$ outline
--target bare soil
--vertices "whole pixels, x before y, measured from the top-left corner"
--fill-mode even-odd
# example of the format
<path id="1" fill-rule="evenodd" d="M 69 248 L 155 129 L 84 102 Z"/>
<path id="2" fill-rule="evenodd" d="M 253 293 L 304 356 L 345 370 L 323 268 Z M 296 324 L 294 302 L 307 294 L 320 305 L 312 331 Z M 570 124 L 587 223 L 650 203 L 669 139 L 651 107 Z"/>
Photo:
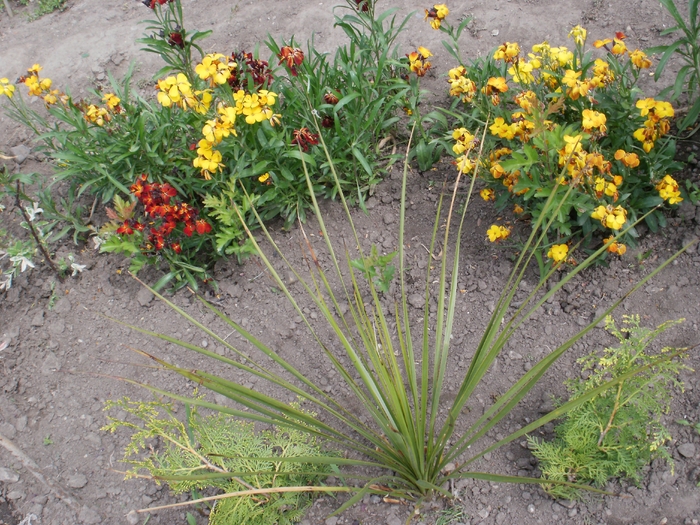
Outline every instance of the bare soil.
<path id="1" fill-rule="evenodd" d="M 145 337 L 105 316 L 225 351 L 182 320 L 127 275 L 128 262 L 117 256 L 96 254 L 91 242 L 75 246 L 68 240 L 56 248 L 59 254 L 73 252 L 88 269 L 76 277 L 60 282 L 43 266 L 20 278 L 8 293 L 0 296 L 0 440 L 0 523 L 49 525 L 145 523 L 147 514 L 129 522 L 129 511 L 177 502 L 167 489 L 145 479 L 123 481 L 121 456 L 129 435 L 102 433 L 104 401 L 127 395 L 135 399 L 149 399 L 146 391 L 115 378 L 127 377 L 189 395 L 195 386 L 157 370 L 130 349 L 143 349 L 189 368 L 212 366 L 202 358 Z M 700 522 L 700 436 L 675 420 L 700 421 L 700 378 L 691 371 L 684 372 L 685 392 L 677 392 L 666 422 L 671 431 L 675 469 L 657 460 L 649 467 L 639 488 L 624 481 L 609 486 L 621 496 L 592 497 L 580 502 L 555 502 L 536 487 L 463 481 L 456 484 L 454 506 L 464 514 L 450 523 L 482 524 L 696 524 Z M 74 96 L 84 96 L 91 86 L 105 84 L 107 71 L 119 78 L 133 60 L 136 64 L 136 83 L 144 94 L 151 93 L 151 76 L 160 66 L 158 58 L 141 51 L 135 42 L 150 11 L 136 0 L 107 4 L 93 0 L 68 1 L 68 8 L 29 23 L 24 15 L 29 8 L 15 7 L 16 17 L 0 16 L 0 76 L 15 78 L 37 61 L 56 85 L 69 87 Z M 535 314 L 495 363 L 470 408 L 476 415 L 536 361 L 586 324 L 650 270 L 700 232 L 700 211 L 687 201 L 669 215 L 669 228 L 647 236 L 621 259 L 586 271 Z M 469 58 L 485 53 L 504 41 L 564 43 L 572 25 L 584 23 L 592 39 L 611 37 L 616 30 L 628 33 L 628 47 L 646 47 L 670 41 L 658 35 L 671 21 L 656 0 L 632 0 L 623 4 L 593 0 L 479 0 L 447 3 L 453 16 L 474 16 L 462 46 Z M 333 28 L 332 2 L 246 1 L 234 3 L 183 0 L 189 27 L 215 30 L 205 44 L 206 51 L 250 50 L 269 33 L 305 42 L 314 30 L 317 45 L 328 52 L 345 41 L 342 32 Z M 274 289 L 254 259 L 243 265 L 223 260 L 215 269 L 220 291 L 207 293 L 226 313 L 301 366 L 310 376 L 341 397 L 344 392 L 317 354 L 299 319 Z M 512 251 L 487 243 L 484 233 L 497 214 L 489 204 L 474 202 L 463 241 L 457 315 L 447 396 L 459 382 L 510 270 Z M 640 314 L 647 327 L 682 317 L 687 322 L 664 335 L 659 344 L 691 347 L 700 341 L 700 255 L 694 249 L 687 252 L 633 296 L 624 300 L 616 315 Z M 435 171 L 410 173 L 407 249 L 410 287 L 421 294 L 437 197 L 443 181 L 453 176 L 452 166 L 445 160 Z M 564 395 L 563 380 L 578 375 L 575 358 L 615 342 L 601 329 L 596 329 L 561 360 L 491 438 L 500 438 L 550 408 L 550 395 Z M 388 252 L 396 249 L 400 174 L 395 170 L 368 202 L 369 214 L 355 213 L 355 220 L 366 249 L 375 244 Z M 342 501 L 326 497 L 315 502 L 305 524 L 397 524 L 405 522 L 413 509 L 407 505 L 390 505 L 367 498 L 338 518 L 326 518 Z M 436 33 L 421 19 L 423 6 L 407 0 L 378 3 L 381 8 L 398 7 L 400 16 L 419 9 L 399 43 L 409 51 L 422 44 L 435 52 L 435 74 L 425 82 L 437 101 L 444 100 L 444 74 L 451 65 Z M 525 446 L 517 442 L 485 457 L 478 468 L 511 475 L 537 475 L 537 465 Z M 31 134 L 0 114 L 0 153 L 9 154 L 16 146 L 32 147 Z M 303 265 L 298 227 L 286 232 L 274 226 L 276 239 L 299 267 Z M 336 203 L 325 203 L 326 220 L 336 240 L 350 238 L 347 221 Z M 697 141 L 679 145 L 679 159 L 692 159 L 680 177 L 700 182 Z M 173 299 L 189 313 L 218 329 L 224 329 L 184 290 Z M 32 153 L 20 164 L 10 161 L 10 169 L 51 175 L 51 164 Z M 151 513 L 148 524 L 185 524 L 185 509 Z M 435 524 L 446 503 L 439 500 L 414 521 Z M 9 209 L 1 217 L 4 227 L 19 232 L 18 219 Z M 522 299 L 538 280 L 533 270 L 515 299 Z M 160 272 L 152 268 L 143 273 L 145 282 L 156 282 Z M 700 365 L 699 352 L 692 352 L 686 363 L 696 370 Z M 662 88 L 649 80 L 645 86 L 652 92 Z M 542 428 L 542 435 L 551 435 L 552 425 Z M 316 233 L 313 219 L 305 228 Z"/>

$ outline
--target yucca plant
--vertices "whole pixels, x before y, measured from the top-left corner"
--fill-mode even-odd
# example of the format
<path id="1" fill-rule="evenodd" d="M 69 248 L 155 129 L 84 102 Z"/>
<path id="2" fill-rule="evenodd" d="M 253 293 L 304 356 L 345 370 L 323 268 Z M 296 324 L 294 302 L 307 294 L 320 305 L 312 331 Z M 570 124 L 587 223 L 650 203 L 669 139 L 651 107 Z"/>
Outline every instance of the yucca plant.
<path id="1" fill-rule="evenodd" d="M 436 281 L 429 264 L 425 282 L 425 309 L 422 320 L 412 320 L 407 302 L 404 232 L 408 167 L 404 168 L 398 237 L 398 298 L 392 311 L 386 310 L 372 281 L 367 282 L 351 262 L 356 250 L 365 257 L 342 191 L 338 192 L 354 236 L 354 246 L 338 249 L 331 240 L 314 194 L 310 192 L 323 241 L 307 237 L 302 226 L 310 277 L 302 278 L 260 220 L 265 248 L 248 232 L 271 283 L 285 295 L 318 344 L 316 351 L 306 350 L 310 359 L 321 360 L 338 374 L 365 413 L 326 393 L 322 387 L 232 319 L 202 299 L 202 303 L 255 348 L 260 355 L 248 357 L 222 337 L 157 293 L 172 309 L 237 356 L 234 360 L 177 338 L 135 327 L 139 331 L 210 357 L 219 369 L 223 364 L 255 376 L 267 386 L 254 390 L 205 370 L 187 370 L 150 355 L 158 364 L 234 401 L 240 409 L 188 398 L 148 385 L 141 385 L 162 396 L 254 421 L 301 430 L 328 441 L 329 445 L 349 452 L 345 458 L 295 458 L 301 462 L 327 462 L 345 467 L 339 476 L 347 481 L 342 487 L 297 487 L 301 490 L 353 492 L 336 514 L 361 499 L 365 493 L 379 494 L 389 501 L 399 497 L 419 502 L 436 494 L 450 496 L 443 483 L 460 477 L 501 482 L 540 483 L 539 479 L 517 477 L 474 470 L 474 463 L 485 454 L 523 436 L 647 367 L 640 367 L 595 388 L 497 442 L 486 442 L 485 436 L 514 409 L 559 357 L 619 304 L 628 294 L 616 301 L 607 311 L 532 367 L 475 420 L 466 415 L 466 406 L 488 370 L 514 333 L 533 312 L 607 248 L 603 246 L 548 290 L 546 277 L 510 317 L 514 295 L 535 252 L 545 236 L 549 224 L 563 201 L 552 193 L 512 271 L 452 402 L 443 397 L 454 322 L 460 259 L 460 239 L 475 178 L 468 181 L 466 196 L 460 197 L 459 188 L 465 189 L 458 173 L 452 194 L 439 201 L 430 248 L 433 254 L 442 220 L 446 221 L 437 278 L 437 308 L 434 324 L 429 316 L 430 283 Z M 292 293 L 267 254 L 274 250 L 288 271 L 293 272 L 304 289 L 303 299 Z M 318 416 L 292 407 L 280 399 L 296 396 Z M 320 314 L 320 328 L 303 310 L 311 303 Z M 375 477 L 362 477 L 350 467 L 377 468 Z M 324 271 L 317 255 L 322 249 L 331 267 Z M 673 257 L 635 286 L 632 292 L 661 270 Z M 194 473 L 199 476 L 228 476 L 232 473 Z M 341 300 L 349 306 L 347 314 L 339 316 Z M 274 363 L 275 371 L 260 364 L 268 360 Z M 267 392 L 276 390 L 282 394 L 277 398 Z M 312 185 L 310 174 L 306 171 L 307 184 Z"/>

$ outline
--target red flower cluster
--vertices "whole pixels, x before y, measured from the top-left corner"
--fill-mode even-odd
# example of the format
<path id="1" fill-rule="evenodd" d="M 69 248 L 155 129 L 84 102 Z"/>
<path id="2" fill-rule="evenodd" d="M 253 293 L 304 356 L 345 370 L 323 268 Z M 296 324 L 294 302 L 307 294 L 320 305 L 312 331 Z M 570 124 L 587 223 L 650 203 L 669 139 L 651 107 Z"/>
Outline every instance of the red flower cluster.
<path id="1" fill-rule="evenodd" d="M 313 145 L 317 145 L 319 141 L 319 135 L 311 133 L 309 129 L 305 127 L 301 128 L 292 132 L 294 137 L 290 144 L 292 144 L 300 146 L 304 152 L 308 151 L 309 147 Z"/>
<path id="2" fill-rule="evenodd" d="M 248 74 L 252 79 L 255 87 L 259 89 L 264 88 L 272 82 L 273 76 L 267 61 L 255 59 L 252 53 L 241 52 L 232 54 L 231 59 L 239 65 L 236 69 L 232 70 L 228 82 L 234 92 L 240 89 L 248 90 L 249 89 L 246 77 Z"/>
<path id="3" fill-rule="evenodd" d="M 142 3 L 148 7 L 154 10 L 156 5 L 163 5 L 167 3 L 174 1 L 172 0 L 142 0 Z"/>
<path id="4" fill-rule="evenodd" d="M 298 48 L 293 48 L 289 46 L 284 46 L 280 51 L 278 55 L 280 59 L 279 64 L 285 63 L 290 72 L 293 76 L 297 76 L 296 67 L 302 64 L 304 58 L 304 54 L 302 50 Z"/>
<path id="5" fill-rule="evenodd" d="M 204 219 L 198 218 L 198 211 L 188 204 L 173 200 L 178 193 L 169 183 L 147 183 L 148 176 L 143 173 L 131 187 L 131 191 L 143 205 L 146 217 L 151 217 L 154 221 L 149 223 L 150 227 L 147 250 L 154 249 L 158 251 L 168 247 L 176 253 L 180 253 L 182 248 L 179 242 L 173 241 L 168 238 L 177 228 L 180 223 L 184 224 L 183 233 L 190 238 L 194 232 L 205 234 L 212 230 L 211 225 Z M 134 230 L 144 231 L 148 225 L 134 219 L 127 219 L 117 230 L 117 234 L 133 235 Z"/>

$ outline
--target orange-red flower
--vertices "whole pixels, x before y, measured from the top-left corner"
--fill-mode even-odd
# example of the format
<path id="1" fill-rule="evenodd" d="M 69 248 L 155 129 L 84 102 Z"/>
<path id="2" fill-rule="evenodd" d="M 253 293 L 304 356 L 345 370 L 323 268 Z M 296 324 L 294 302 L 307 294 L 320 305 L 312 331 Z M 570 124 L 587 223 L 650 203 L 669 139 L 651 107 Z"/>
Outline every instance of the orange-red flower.
<path id="1" fill-rule="evenodd" d="M 285 63 L 290 72 L 294 76 L 298 75 L 296 68 L 302 64 L 304 58 L 304 54 L 302 50 L 298 48 L 293 48 L 289 46 L 284 46 L 280 51 L 277 58 L 280 58 L 279 64 Z"/>
<path id="2" fill-rule="evenodd" d="M 308 151 L 309 147 L 313 145 L 317 145 L 320 137 L 316 134 L 311 133 L 309 129 L 304 127 L 293 131 L 293 139 L 291 142 L 291 144 L 300 146 L 303 151 Z"/>

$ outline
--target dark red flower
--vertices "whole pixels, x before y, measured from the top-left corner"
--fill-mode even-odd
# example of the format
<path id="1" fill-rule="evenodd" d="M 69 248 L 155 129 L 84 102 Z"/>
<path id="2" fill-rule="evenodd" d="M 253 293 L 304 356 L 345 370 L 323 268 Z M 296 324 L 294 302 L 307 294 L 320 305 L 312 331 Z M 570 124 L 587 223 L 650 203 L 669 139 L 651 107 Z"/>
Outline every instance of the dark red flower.
<path id="1" fill-rule="evenodd" d="M 293 133 L 294 139 L 290 142 L 301 147 L 304 152 L 308 151 L 310 145 L 317 145 L 319 140 L 319 136 L 310 132 L 308 128 L 305 127 L 298 130 L 294 130 Z"/>
<path id="2" fill-rule="evenodd" d="M 179 31 L 170 33 L 168 37 L 167 41 L 170 46 L 175 47 L 184 48 L 185 46 L 182 33 Z"/>
<path id="3" fill-rule="evenodd" d="M 334 125 L 334 120 L 331 116 L 325 115 L 322 120 L 320 125 L 324 128 L 332 128 Z"/>
<path id="4" fill-rule="evenodd" d="M 304 58 L 304 54 L 302 50 L 298 48 L 293 48 L 289 46 L 284 46 L 280 51 L 278 55 L 280 59 L 279 64 L 285 63 L 293 76 L 297 76 L 296 67 L 302 64 Z"/>
<path id="5" fill-rule="evenodd" d="M 369 10 L 369 0 L 355 0 L 357 7 L 358 10 L 364 12 L 368 12 Z"/>

